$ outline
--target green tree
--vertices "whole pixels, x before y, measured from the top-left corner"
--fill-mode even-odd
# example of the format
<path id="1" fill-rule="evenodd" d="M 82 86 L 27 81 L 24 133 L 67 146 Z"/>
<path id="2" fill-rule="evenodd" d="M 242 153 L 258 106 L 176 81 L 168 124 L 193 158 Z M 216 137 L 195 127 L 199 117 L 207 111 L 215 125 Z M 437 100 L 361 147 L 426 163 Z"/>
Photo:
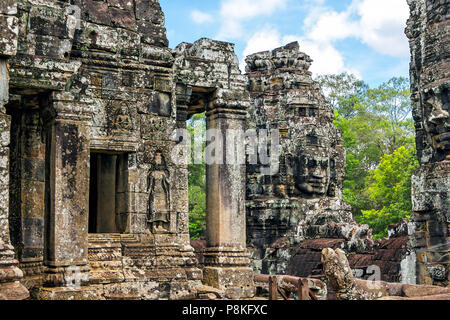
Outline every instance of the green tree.
<path id="1" fill-rule="evenodd" d="M 355 76 L 347 73 L 338 74 L 322 75 L 316 79 L 320 84 L 322 89 L 328 100 L 336 111 L 342 116 L 348 119 L 354 117 L 360 112 L 364 110 L 365 106 L 363 103 L 365 94 L 369 86 Z"/>
<path id="2" fill-rule="evenodd" d="M 205 190 L 198 186 L 194 185 L 189 185 L 189 223 L 190 235 L 192 240 L 200 239 L 204 238 L 205 234 L 206 226 L 206 195 Z"/>
<path id="3" fill-rule="evenodd" d="M 189 187 L 188 191 L 189 195 L 189 225 L 191 238 L 192 240 L 204 238 L 206 227 L 206 165 L 204 160 L 200 163 L 196 163 L 192 160 L 188 167 L 189 171 Z M 192 159 L 195 159 L 194 153 L 195 143 L 198 143 L 201 147 L 202 155 L 205 148 L 206 140 L 205 141 L 206 127 L 206 117 L 204 113 L 200 114 L 195 114 L 187 123 L 187 130 L 191 137 L 191 149 Z"/>
<path id="4" fill-rule="evenodd" d="M 409 80 L 400 76 L 399 78 L 393 78 L 374 89 L 368 89 L 366 93 L 366 102 L 372 113 L 380 116 L 383 120 L 383 134 L 379 138 L 379 143 L 382 148 L 383 153 L 390 154 L 402 146 L 413 146 L 415 138 L 415 131 L 414 124 L 411 113 L 410 86 Z"/>
<path id="5" fill-rule="evenodd" d="M 352 212 L 356 219 L 362 219 L 363 212 L 367 213 L 365 222 L 369 220 L 369 214 L 370 210 L 382 211 L 383 206 L 376 206 L 367 189 L 372 172 L 379 167 L 381 158 L 387 155 L 391 155 L 401 147 L 413 150 L 415 139 L 410 100 L 409 81 L 405 78 L 394 78 L 373 89 L 352 75 L 342 74 L 319 77 L 324 92 L 335 108 L 335 125 L 342 131 L 346 153 L 346 177 L 344 183 L 343 193 L 345 201 L 352 206 Z M 405 204 L 401 204 L 401 208 L 405 208 Z M 392 205 L 386 203 L 386 208 Z M 373 220 L 377 218 L 372 215 Z"/>
<path id="6" fill-rule="evenodd" d="M 412 209 L 411 194 L 411 177 L 413 173 L 419 166 L 416 154 L 416 150 L 415 146 L 406 147 L 402 146 L 392 154 L 383 156 L 379 165 L 375 170 L 371 171 L 366 180 L 367 187 L 366 192 L 373 210 L 362 210 L 362 215 L 357 218 L 358 223 L 368 224 L 372 229 L 376 238 L 387 237 L 388 225 L 397 223 L 404 218 L 410 218 Z"/>

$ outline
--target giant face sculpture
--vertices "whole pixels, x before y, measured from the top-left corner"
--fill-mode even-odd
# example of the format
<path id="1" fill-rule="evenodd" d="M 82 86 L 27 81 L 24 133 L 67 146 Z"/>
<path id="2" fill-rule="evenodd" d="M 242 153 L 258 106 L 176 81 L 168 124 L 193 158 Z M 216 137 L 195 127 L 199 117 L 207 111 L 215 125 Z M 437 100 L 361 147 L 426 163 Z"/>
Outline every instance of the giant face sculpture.
<path id="1" fill-rule="evenodd" d="M 327 194 L 330 183 L 330 164 L 331 162 L 329 157 L 322 157 L 311 155 L 303 155 L 298 158 L 295 168 L 295 185 L 297 190 L 304 194 L 319 196 L 323 196 Z"/>
<path id="2" fill-rule="evenodd" d="M 423 93 L 423 122 L 425 130 L 433 149 L 433 160 L 435 161 L 450 160 L 450 120 L 449 111 L 450 103 L 449 88 L 442 86 L 441 87 L 429 90 Z"/>

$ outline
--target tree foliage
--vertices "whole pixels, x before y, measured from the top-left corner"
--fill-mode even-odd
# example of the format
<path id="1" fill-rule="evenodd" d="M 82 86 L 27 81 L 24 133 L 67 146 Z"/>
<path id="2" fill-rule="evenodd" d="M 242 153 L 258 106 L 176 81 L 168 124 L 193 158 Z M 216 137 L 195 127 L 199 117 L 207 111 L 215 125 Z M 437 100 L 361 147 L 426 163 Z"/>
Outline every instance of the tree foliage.
<path id="1" fill-rule="evenodd" d="M 376 237 L 387 237 L 388 225 L 397 223 L 404 218 L 410 218 L 412 205 L 411 200 L 411 177 L 413 173 L 419 166 L 415 147 L 406 147 L 402 146 L 392 154 L 387 154 L 382 157 L 379 165 L 375 170 L 371 171 L 366 179 L 367 190 L 366 195 L 369 200 L 370 206 L 374 209 L 366 210 L 362 210 L 362 215 L 357 219 L 359 223 L 369 224 L 372 228 Z"/>
<path id="2" fill-rule="evenodd" d="M 394 78 L 376 88 L 372 88 L 354 76 L 345 74 L 323 76 L 318 79 L 335 111 L 335 125 L 342 131 L 346 153 L 346 175 L 343 191 L 345 201 L 352 206 L 352 212 L 357 222 L 367 224 L 373 229 L 375 237 L 386 237 L 388 226 L 410 216 L 411 212 L 411 174 L 419 166 L 416 158 L 414 128 L 411 112 L 409 82 L 407 78 Z M 189 194 L 190 230 L 192 239 L 203 238 L 205 234 L 206 206 L 206 164 L 189 164 Z M 187 128 L 193 139 L 205 146 L 205 133 L 206 129 L 205 114 L 196 114 L 187 124 Z"/>
<path id="3" fill-rule="evenodd" d="M 407 217 L 411 210 L 410 189 L 410 178 L 413 172 L 408 170 L 416 167 L 414 125 L 411 114 L 409 80 L 405 78 L 394 78 L 382 84 L 376 88 L 371 88 L 366 84 L 355 77 L 356 76 L 345 74 L 322 76 L 318 79 L 335 111 L 335 125 L 342 131 L 346 153 L 346 177 L 343 190 L 344 198 L 352 207 L 352 212 L 358 222 L 369 224 L 374 230 L 374 234 L 378 237 L 386 236 L 388 224 L 397 222 L 403 217 Z M 394 174 L 395 165 L 401 161 L 404 169 Z M 401 184 L 403 192 L 396 191 Z M 386 191 L 385 198 L 379 196 L 384 193 L 380 190 Z M 386 169 L 391 161 L 391 170 Z M 398 173 L 404 173 L 401 178 Z"/>
<path id="4" fill-rule="evenodd" d="M 204 162 L 195 164 L 193 160 L 189 165 L 189 225 L 191 238 L 192 240 L 204 238 L 206 227 L 206 166 Z M 193 155 L 195 146 L 194 142 L 195 140 L 202 145 L 202 152 L 205 147 L 206 118 L 204 113 L 195 115 L 187 122 L 187 130 L 190 135 L 192 140 L 191 148 L 191 152 Z M 192 156 L 192 160 L 196 157 Z"/>

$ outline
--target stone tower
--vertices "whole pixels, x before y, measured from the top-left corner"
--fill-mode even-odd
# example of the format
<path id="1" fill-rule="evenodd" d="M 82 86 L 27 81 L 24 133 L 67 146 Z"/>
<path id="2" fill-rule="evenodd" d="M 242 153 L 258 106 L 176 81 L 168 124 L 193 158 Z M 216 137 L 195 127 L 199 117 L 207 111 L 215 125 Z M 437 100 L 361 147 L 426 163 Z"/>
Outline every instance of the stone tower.
<path id="1" fill-rule="evenodd" d="M 421 284 L 434 284 L 449 286 L 450 274 L 449 270 L 450 256 L 450 67 L 449 47 L 450 33 L 450 1 L 408 0 L 411 12 L 406 32 L 410 41 L 411 55 L 411 63 L 410 67 L 413 113 L 416 126 L 417 137 L 416 141 L 419 159 L 421 166 L 414 174 L 412 181 L 413 220 L 415 224 L 415 231 L 413 238 L 417 254 L 417 281 Z"/>
<path id="2" fill-rule="evenodd" d="M 313 81 L 309 68 L 313 60 L 307 55 L 299 50 L 299 43 L 295 42 L 271 51 L 253 54 L 246 58 L 251 104 L 247 121 L 248 128 L 259 131 L 264 130 L 273 134 L 268 138 L 268 153 L 270 160 L 265 163 L 260 150 L 258 162 L 247 159 L 247 223 L 248 245 L 251 249 L 255 269 L 264 273 L 285 273 L 287 256 L 283 256 L 277 249 L 280 239 L 291 247 L 306 239 L 325 238 L 334 238 L 345 239 L 345 247 L 352 251 L 363 251 L 372 243 L 368 241 L 371 232 L 367 226 L 359 226 L 354 222 L 348 205 L 343 201 L 342 188 L 345 171 L 345 155 L 340 131 L 333 125 L 334 115 L 332 107 L 325 99 L 317 82 Z M 274 134 L 279 136 L 274 140 Z"/>

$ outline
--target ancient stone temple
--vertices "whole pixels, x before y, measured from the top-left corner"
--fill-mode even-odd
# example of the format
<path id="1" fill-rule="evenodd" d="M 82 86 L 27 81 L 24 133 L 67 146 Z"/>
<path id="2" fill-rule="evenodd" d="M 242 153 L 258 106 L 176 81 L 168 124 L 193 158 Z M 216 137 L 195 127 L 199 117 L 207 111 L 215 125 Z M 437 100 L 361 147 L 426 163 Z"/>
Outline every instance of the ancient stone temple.
<path id="1" fill-rule="evenodd" d="M 241 75 L 233 45 L 204 39 L 192 44 L 182 44 L 174 51 L 168 48 L 163 13 L 157 0 L 116 1 L 2 0 L 0 7 L 0 99 L 1 103 L 0 298 L 28 298 L 29 292 L 34 299 L 172 299 L 195 298 L 197 290 L 203 283 L 222 291 L 225 298 L 245 298 L 254 296 L 253 274 L 246 251 L 245 224 L 245 165 L 229 166 L 221 163 L 208 165 L 208 244 L 205 270 L 199 270 L 190 241 L 188 223 L 188 165 L 176 161 L 184 146 L 182 137 L 176 137 L 176 130 L 185 127 L 187 118 L 197 112 L 207 111 L 209 127 L 220 131 L 243 127 L 249 103 L 245 77 Z"/>
<path id="2" fill-rule="evenodd" d="M 176 47 L 175 70 L 177 85 L 177 105 L 178 115 L 177 120 L 181 128 L 186 128 L 186 120 L 197 112 L 206 112 L 207 130 L 214 133 L 206 136 L 207 141 L 215 143 L 215 149 L 206 160 L 206 232 L 207 244 L 203 254 L 205 267 L 203 271 L 204 283 L 225 292 L 225 296 L 232 298 L 252 297 L 254 294 L 253 271 L 249 266 L 249 259 L 246 249 L 245 166 L 244 150 L 240 153 L 242 157 L 241 161 L 231 161 L 237 159 L 229 159 L 229 155 L 236 155 L 234 148 L 238 145 L 245 146 L 237 141 L 238 136 L 230 137 L 227 132 L 241 132 L 245 130 L 247 110 L 249 106 L 249 95 L 246 90 L 247 78 L 240 73 L 238 60 L 232 44 L 205 39 L 201 39 L 193 44 L 183 43 Z M 217 158 L 221 150 L 223 154 L 223 158 Z"/>
<path id="3" fill-rule="evenodd" d="M 9 230 L 9 214 L 8 210 L 9 204 L 9 155 L 11 117 L 6 112 L 5 104 L 7 104 L 9 99 L 9 88 L 8 59 L 14 56 L 17 51 L 17 39 L 18 31 L 17 6 L 15 1 L 2 1 L 0 4 L 0 24 L 1 28 L 0 39 L 0 128 L 1 135 L 0 142 L 0 157 L 1 161 L 0 172 L 0 181 L 1 185 L 0 198 L 0 300 L 9 299 L 25 299 L 29 297 L 29 291 L 18 281 L 23 279 L 23 273 L 18 267 L 19 262 L 15 258 L 14 248 L 11 244 L 11 240 Z"/>
<path id="4" fill-rule="evenodd" d="M 246 59 L 250 93 L 252 102 L 249 111 L 248 126 L 253 129 L 273 133 L 268 139 L 268 154 L 272 161 L 266 162 L 266 166 L 248 161 L 247 170 L 247 222 L 248 246 L 251 252 L 254 268 L 260 272 L 284 274 L 289 271 L 289 266 L 292 262 L 293 249 L 306 240 L 319 239 L 320 244 L 316 256 L 319 262 L 322 246 L 329 246 L 336 242 L 349 252 L 362 252 L 372 247 L 371 232 L 367 226 L 357 225 L 353 219 L 348 205 L 343 201 L 342 188 L 345 170 L 345 155 L 340 131 L 333 124 L 334 115 L 332 107 L 326 101 L 318 84 L 312 80 L 312 74 L 308 71 L 312 61 L 310 57 L 299 50 L 299 44 L 295 42 L 269 52 L 263 52 L 251 55 Z M 272 135 L 278 132 L 280 136 L 275 140 Z M 307 277 L 311 270 L 304 270 Z"/>
<path id="5" fill-rule="evenodd" d="M 406 33 L 410 41 L 412 60 L 410 70 L 414 121 L 416 125 L 417 137 L 416 141 L 419 159 L 421 167 L 413 176 L 413 204 L 415 231 L 413 239 L 417 254 L 417 282 L 423 284 L 433 284 L 449 286 L 450 242 L 450 109 L 450 76 L 448 43 L 450 34 L 449 17 L 450 4 L 446 1 L 410 0 L 411 17 L 408 22 Z"/>
<path id="6" fill-rule="evenodd" d="M 334 114 L 309 70 L 312 61 L 296 43 L 247 57 L 247 74 L 241 73 L 233 44 L 203 38 L 193 43 L 181 43 L 173 50 L 168 47 L 164 16 L 158 0 L 0 0 L 0 300 L 7 299 L 196 299 L 209 292 L 225 299 L 247 299 L 255 296 L 255 273 L 288 274 L 305 277 L 321 273 L 322 248 L 342 249 L 348 254 L 351 268 L 360 271 L 359 278 L 367 277 L 369 264 L 380 264 L 383 280 L 409 282 L 409 264 L 416 259 L 407 246 L 408 234 L 414 235 L 418 264 L 418 280 L 423 283 L 448 285 L 449 227 L 449 98 L 447 57 L 444 53 L 448 34 L 448 5 L 442 2 L 420 0 L 410 1 L 412 13 L 408 28 L 413 58 L 411 69 L 418 149 L 422 167 L 414 176 L 415 235 L 405 224 L 395 227 L 391 239 L 373 241 L 369 227 L 356 224 L 342 194 L 345 160 L 341 134 L 333 124 Z M 195 252 L 189 236 L 188 171 L 189 137 L 186 133 L 186 121 L 198 113 L 205 113 L 207 121 L 206 196 L 206 242 L 201 251 Z"/>

